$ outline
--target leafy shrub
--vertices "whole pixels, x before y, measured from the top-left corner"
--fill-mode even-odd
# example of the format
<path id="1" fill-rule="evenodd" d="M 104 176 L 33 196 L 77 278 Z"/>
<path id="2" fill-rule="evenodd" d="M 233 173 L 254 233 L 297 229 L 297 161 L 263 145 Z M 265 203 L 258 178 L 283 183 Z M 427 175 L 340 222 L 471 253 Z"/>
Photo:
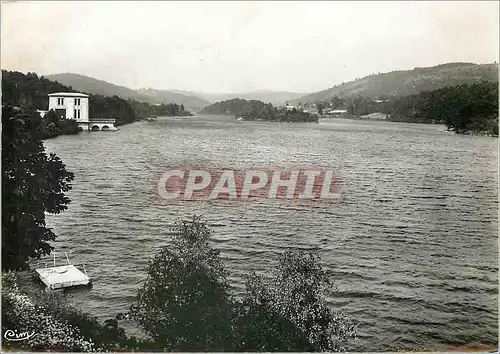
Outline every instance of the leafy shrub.
<path id="1" fill-rule="evenodd" d="M 62 119 L 57 116 L 53 110 L 51 110 L 42 118 L 41 133 L 39 138 L 43 139 L 47 139 L 56 137 L 60 135 L 72 135 L 77 134 L 82 130 L 78 128 L 78 124 L 75 120 L 71 119 Z"/>
<path id="2" fill-rule="evenodd" d="M 344 351 L 349 340 L 356 337 L 356 329 L 352 322 L 339 312 L 334 311 L 327 306 L 324 294 L 332 289 L 332 285 L 320 262 L 317 251 L 289 251 L 280 256 L 278 265 L 268 278 L 251 273 L 247 278 L 246 291 L 242 299 L 235 299 L 231 294 L 226 272 L 218 250 L 212 248 L 209 243 L 211 231 L 199 216 L 189 221 L 177 222 L 172 233 L 173 239 L 170 246 L 162 248 L 150 263 L 148 277 L 140 290 L 130 313 L 139 323 L 152 340 L 140 340 L 134 337 L 128 338 L 118 324 L 121 316 L 106 321 L 103 325 L 95 318 L 69 305 L 64 296 L 56 292 L 47 292 L 33 283 L 34 272 L 8 272 L 2 274 L 2 330 L 35 331 L 35 336 L 25 341 L 20 342 L 23 350 L 98 351 L 252 351 L 256 352 L 315 351 Z"/>
<path id="3" fill-rule="evenodd" d="M 249 305 L 251 309 L 266 309 L 276 317 L 287 320 L 296 327 L 305 339 L 294 343 L 300 347 L 291 349 L 303 351 L 343 351 L 348 340 L 356 337 L 356 327 L 350 320 L 341 313 L 331 310 L 326 303 L 324 294 L 332 288 L 332 283 L 321 265 L 319 256 L 316 251 L 287 251 L 279 257 L 279 266 L 274 269 L 272 276 L 269 280 L 255 274 L 248 276 L 245 303 Z M 287 348 L 278 348 L 282 350 Z"/>
<path id="4" fill-rule="evenodd" d="M 24 349 L 39 350 L 75 351 L 99 351 L 125 349 L 129 351 L 133 349 L 151 349 L 150 342 L 126 336 L 124 329 L 119 327 L 117 319 L 108 319 L 103 324 L 96 318 L 70 305 L 64 295 L 59 292 L 47 291 L 38 279 L 35 283 L 36 273 L 32 271 L 28 272 L 8 272 L 2 274 L 2 329 L 4 333 L 7 329 L 22 331 L 34 331 L 36 339 L 15 343 L 25 345 Z M 31 317 L 32 321 L 26 322 L 26 316 Z M 64 331 L 67 336 L 61 336 Z"/>
<path id="5" fill-rule="evenodd" d="M 52 316 L 47 310 L 45 306 L 33 303 L 31 299 L 19 290 L 15 273 L 11 272 L 2 274 L 2 338 L 6 330 L 21 332 L 27 331 L 35 334 L 30 338 L 21 342 L 17 342 L 22 348 L 32 350 L 82 351 L 92 351 L 96 349 L 95 344 L 90 340 L 83 336 L 79 328 L 65 321 Z"/>

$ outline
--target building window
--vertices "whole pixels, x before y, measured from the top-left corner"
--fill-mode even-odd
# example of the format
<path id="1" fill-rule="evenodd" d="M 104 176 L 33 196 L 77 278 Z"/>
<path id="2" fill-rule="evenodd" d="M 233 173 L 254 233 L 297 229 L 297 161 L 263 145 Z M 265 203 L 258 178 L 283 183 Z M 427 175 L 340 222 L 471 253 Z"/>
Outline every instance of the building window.
<path id="1" fill-rule="evenodd" d="M 74 101 L 74 105 L 76 106 L 80 106 L 81 105 L 80 102 L 80 98 L 75 98 Z"/>
<path id="2" fill-rule="evenodd" d="M 57 105 L 60 106 L 64 105 L 64 98 L 57 98 Z"/>
<path id="3" fill-rule="evenodd" d="M 80 119 L 81 116 L 80 109 L 74 109 L 74 119 Z"/>

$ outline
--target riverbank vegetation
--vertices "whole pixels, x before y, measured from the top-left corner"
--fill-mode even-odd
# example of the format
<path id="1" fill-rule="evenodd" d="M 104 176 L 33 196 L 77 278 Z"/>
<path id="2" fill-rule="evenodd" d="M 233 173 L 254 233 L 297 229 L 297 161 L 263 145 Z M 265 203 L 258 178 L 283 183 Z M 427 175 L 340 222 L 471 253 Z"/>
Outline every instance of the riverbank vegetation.
<path id="1" fill-rule="evenodd" d="M 52 249 L 49 242 L 54 240 L 56 236 L 51 229 L 46 227 L 45 220 L 45 213 L 57 214 L 66 210 L 70 200 L 63 194 L 71 189 L 71 183 L 74 177 L 73 173 L 67 171 L 61 160 L 54 154 L 47 155 L 41 139 L 45 137 L 46 132 L 44 120 L 36 112 L 8 107 L 2 107 L 2 265 L 2 269 L 26 269 L 28 260 L 49 254 Z"/>
<path id="2" fill-rule="evenodd" d="M 78 92 L 72 88 L 47 79 L 34 73 L 29 73 L 25 74 L 20 72 L 2 70 L 2 105 L 11 106 L 33 111 L 40 110 L 48 110 L 48 94 L 56 92 Z M 106 96 L 89 94 L 89 116 L 92 118 L 116 118 L 116 126 L 118 126 L 134 122 L 150 116 L 181 116 L 192 115 L 182 105 L 172 104 L 165 104 L 157 105 L 131 100 L 126 100 L 116 96 Z M 60 134 L 73 134 L 74 132 L 70 129 L 61 129 Z M 64 124 L 71 125 L 71 123 L 64 122 Z"/>
<path id="3" fill-rule="evenodd" d="M 355 338 L 356 328 L 350 320 L 327 306 L 325 296 L 333 288 L 316 251 L 289 251 L 279 256 L 278 265 L 267 278 L 253 273 L 247 275 L 245 296 L 238 300 L 231 294 L 228 276 L 218 250 L 211 247 L 209 243 L 212 232 L 198 216 L 192 219 L 178 222 L 172 230 L 172 241 L 168 247 L 162 248 L 150 263 L 147 280 L 139 290 L 137 300 L 130 312 L 161 351 L 342 351 L 350 338 Z"/>
<path id="4" fill-rule="evenodd" d="M 396 97 L 384 96 L 379 96 L 375 98 L 358 96 L 351 99 L 342 99 L 335 97 L 329 102 L 319 101 L 314 104 L 319 112 L 326 108 L 347 110 L 347 115 L 351 117 L 358 117 L 374 113 L 380 113 L 388 115 L 390 121 L 416 123 L 431 123 L 445 124 L 448 129 L 460 134 L 472 134 L 498 136 L 498 82 L 484 82 L 445 87 L 432 91 L 424 91 L 414 95 Z"/>
<path id="5" fill-rule="evenodd" d="M 52 109 L 45 114 L 44 118 L 40 118 L 40 127 L 41 139 L 47 139 L 56 137 L 60 135 L 72 135 L 77 134 L 82 131 L 78 124 L 75 120 L 69 119 L 60 118 Z"/>
<path id="6" fill-rule="evenodd" d="M 275 107 L 271 104 L 256 100 L 246 100 L 238 98 L 229 100 L 218 102 L 204 108 L 200 113 L 205 114 L 233 115 L 237 117 L 240 117 L 245 120 L 258 120 L 284 122 L 318 122 L 318 116 L 296 108 L 288 109 L 284 107 L 280 108 Z"/>
<path id="7" fill-rule="evenodd" d="M 25 341 L 10 343 L 4 340 L 4 349 L 75 351 L 184 351 L 281 352 L 288 351 L 343 352 L 356 337 L 356 326 L 343 314 L 328 307 L 325 296 L 332 293 L 332 285 L 316 251 L 287 251 L 279 257 L 278 266 L 267 276 L 247 274 L 245 295 L 238 299 L 232 295 L 228 276 L 218 250 L 211 247 L 209 242 L 212 232 L 198 216 L 191 220 L 179 221 L 173 228 L 171 246 L 160 249 L 150 263 L 147 277 L 128 313 L 120 314 L 101 323 L 98 319 L 70 306 L 63 294 L 45 291 L 36 282 L 34 272 L 2 272 L 2 335 L 11 330 L 27 329 L 37 335 Z M 135 319 L 148 338 L 141 339 L 127 335 L 118 322 L 124 318 Z"/>
<path id="8" fill-rule="evenodd" d="M 387 111 L 392 120 L 428 123 L 444 123 L 449 129 L 461 134 L 467 133 L 498 136 L 498 84 L 491 82 L 483 82 L 470 85 L 463 85 L 448 87 L 432 91 L 423 92 L 417 95 L 401 97 L 391 102 Z"/>
<path id="9" fill-rule="evenodd" d="M 217 102 L 210 105 L 204 108 L 199 112 L 202 114 L 230 115 L 236 116 L 255 111 L 261 111 L 265 109 L 265 107 L 269 107 L 270 105 L 258 100 L 247 100 L 239 98 L 234 98 L 234 99 Z"/>
<path id="10" fill-rule="evenodd" d="M 147 103 L 143 102 L 139 102 L 135 101 L 133 105 L 135 109 L 141 117 L 147 117 L 170 116 L 192 116 L 192 113 L 185 109 L 184 105 L 172 104 L 167 104 L 151 105 Z"/>
<path id="11" fill-rule="evenodd" d="M 281 122 L 312 122 L 317 123 L 319 119 L 318 115 L 308 113 L 300 109 L 296 108 L 289 109 L 284 107 L 280 108 L 274 107 L 270 104 L 261 110 L 256 110 L 249 112 L 244 113 L 239 116 L 242 118 L 250 121 L 259 120 Z"/>

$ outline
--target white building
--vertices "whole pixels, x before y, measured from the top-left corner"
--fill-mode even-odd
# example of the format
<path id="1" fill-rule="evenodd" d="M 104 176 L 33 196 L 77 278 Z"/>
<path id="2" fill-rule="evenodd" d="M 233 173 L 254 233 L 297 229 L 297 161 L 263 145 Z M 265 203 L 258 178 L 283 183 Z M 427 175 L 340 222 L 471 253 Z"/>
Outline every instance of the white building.
<path id="1" fill-rule="evenodd" d="M 67 92 L 49 93 L 49 110 L 53 110 L 60 119 L 73 119 L 77 121 L 79 127 L 86 131 L 90 130 L 94 131 L 101 130 L 118 130 L 114 125 L 116 119 L 110 118 L 89 118 L 89 95 L 81 93 Z"/>
<path id="2" fill-rule="evenodd" d="M 77 121 L 79 126 L 85 130 L 89 130 L 89 108 L 88 95 L 80 93 L 62 92 L 49 94 L 49 110 L 54 110 L 57 116 L 61 119 L 73 119 Z"/>

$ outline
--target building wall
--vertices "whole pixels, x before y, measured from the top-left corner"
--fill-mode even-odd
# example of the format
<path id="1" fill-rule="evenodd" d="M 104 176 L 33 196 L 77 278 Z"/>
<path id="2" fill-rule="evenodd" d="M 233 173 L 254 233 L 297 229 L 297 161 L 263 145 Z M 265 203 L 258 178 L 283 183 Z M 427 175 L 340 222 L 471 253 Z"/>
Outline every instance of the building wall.
<path id="1" fill-rule="evenodd" d="M 75 108 L 80 108 L 80 118 L 75 120 L 78 122 L 89 122 L 89 102 L 87 97 L 77 97 L 55 96 L 49 96 L 49 110 L 54 109 L 52 110 L 61 109 L 66 109 L 66 119 L 75 119 Z M 64 105 L 58 105 L 58 98 L 64 98 Z M 80 99 L 80 106 L 75 106 L 75 99 Z"/>
<path id="2" fill-rule="evenodd" d="M 114 125 L 114 123 L 104 123 L 92 121 L 90 121 L 90 122 L 87 129 L 91 131 L 101 130 L 105 130 L 114 131 L 118 130 Z"/>
<path id="3" fill-rule="evenodd" d="M 78 125 L 78 127 L 82 129 L 82 131 L 88 131 L 89 129 L 89 123 L 85 122 L 79 122 Z"/>

